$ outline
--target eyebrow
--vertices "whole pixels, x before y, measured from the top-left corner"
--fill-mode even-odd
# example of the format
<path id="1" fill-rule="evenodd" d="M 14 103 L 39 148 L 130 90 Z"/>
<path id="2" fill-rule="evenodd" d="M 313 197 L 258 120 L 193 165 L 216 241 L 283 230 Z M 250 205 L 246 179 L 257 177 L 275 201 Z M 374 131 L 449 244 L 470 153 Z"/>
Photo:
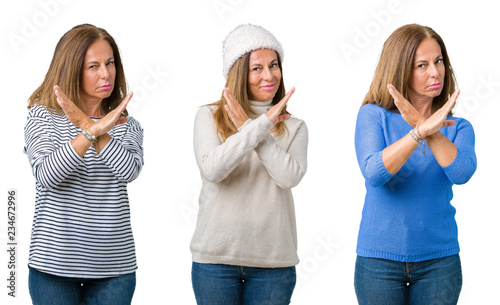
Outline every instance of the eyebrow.
<path id="1" fill-rule="evenodd" d="M 254 66 L 264 66 L 260 63 L 252 63 L 254 64 L 249 65 L 253 67 Z M 278 60 L 277 59 L 273 59 L 270 63 L 271 64 L 278 63 Z"/>
<path id="2" fill-rule="evenodd" d="M 91 64 L 100 63 L 97 61 L 91 61 L 87 62 L 87 64 Z M 111 57 L 107 59 L 106 62 L 111 61 L 109 60 L 114 60 L 114 57 Z"/>
<path id="3" fill-rule="evenodd" d="M 421 59 L 423 60 L 418 60 L 414 63 L 426 63 L 429 61 L 425 60 Z M 442 60 L 443 56 L 442 54 L 441 54 L 437 56 L 434 60 L 440 59 L 441 58 Z"/>

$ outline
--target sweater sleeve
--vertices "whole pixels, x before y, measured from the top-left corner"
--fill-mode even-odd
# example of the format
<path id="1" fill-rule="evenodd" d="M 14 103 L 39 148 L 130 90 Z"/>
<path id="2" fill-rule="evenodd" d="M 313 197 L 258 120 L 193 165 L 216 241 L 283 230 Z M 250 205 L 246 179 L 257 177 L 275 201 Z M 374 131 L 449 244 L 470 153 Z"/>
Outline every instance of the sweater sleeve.
<path id="1" fill-rule="evenodd" d="M 54 131 L 49 120 L 46 115 L 47 111 L 39 107 L 34 107 L 30 110 L 24 130 L 25 138 L 25 145 L 24 150 L 28 157 L 36 181 L 46 188 L 53 188 L 60 184 L 66 177 L 70 175 L 83 160 L 76 152 L 69 141 L 63 145 L 57 147 L 54 142 L 51 135 Z"/>
<path id="2" fill-rule="evenodd" d="M 457 148 L 457 155 L 451 164 L 443 168 L 446 175 L 451 182 L 455 184 L 464 184 L 472 177 L 477 167 L 477 161 L 474 148 L 475 144 L 475 134 L 472 126 L 466 119 L 461 119 L 458 124 L 455 136 L 452 141 Z"/>
<path id="3" fill-rule="evenodd" d="M 272 135 L 268 134 L 261 143 L 257 146 L 255 150 L 264 166 L 270 175 L 279 187 L 283 189 L 289 189 L 295 187 L 301 180 L 305 174 L 307 169 L 307 158 L 308 132 L 306 124 L 301 121 L 296 133 L 295 133 L 286 150 L 280 146 Z"/>
<path id="4" fill-rule="evenodd" d="M 116 139 L 112 137 L 105 147 L 101 151 L 99 155 L 107 166 L 114 172 L 118 180 L 126 182 L 130 182 L 137 178 L 142 169 L 144 163 L 142 146 L 143 142 L 143 130 L 138 121 L 130 117 L 123 137 Z"/>
<path id="5" fill-rule="evenodd" d="M 362 173 L 367 183 L 373 187 L 377 187 L 386 184 L 394 175 L 390 174 L 386 169 L 382 159 L 382 152 L 387 146 L 384 135 L 384 124 L 382 114 L 377 109 L 375 105 L 364 105 L 360 110 L 358 114 L 355 132 L 355 146 L 358 163 Z"/>
<path id="6" fill-rule="evenodd" d="M 223 143 L 220 141 L 210 108 L 205 106 L 199 109 L 196 116 L 194 130 L 194 148 L 196 160 L 202 176 L 206 179 L 212 182 L 219 182 L 225 179 L 236 167 L 245 156 L 250 152 L 265 138 L 272 126 L 272 124 L 265 114 L 254 120 L 250 120 L 245 123 L 236 134 L 231 136 Z"/>

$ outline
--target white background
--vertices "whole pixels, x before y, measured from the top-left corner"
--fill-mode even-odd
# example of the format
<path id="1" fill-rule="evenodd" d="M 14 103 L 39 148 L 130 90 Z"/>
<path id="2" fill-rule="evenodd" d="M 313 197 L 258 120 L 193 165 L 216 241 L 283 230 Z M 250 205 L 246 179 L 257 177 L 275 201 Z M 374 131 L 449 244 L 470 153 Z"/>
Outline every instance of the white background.
<path id="1" fill-rule="evenodd" d="M 296 87 L 296 92 L 289 103 L 289 111 L 307 122 L 309 129 L 309 169 L 301 184 L 294 189 L 298 227 L 300 263 L 297 267 L 298 281 L 291 304 L 356 304 L 353 282 L 356 240 L 365 190 L 354 152 L 354 126 L 357 112 L 370 83 L 383 42 L 399 26 L 413 22 L 430 26 L 444 38 L 462 92 L 456 108 L 457 115 L 467 118 L 475 127 L 478 170 L 468 184 L 454 187 L 455 197 L 452 203 L 457 209 L 464 282 L 459 304 L 492 304 L 498 298 L 498 227 L 499 199 L 498 126 L 493 121 L 499 113 L 500 81 L 500 51 L 498 10 L 487 0 L 457 1 L 366 0 L 362 1 L 255 1 L 245 0 L 149 1 L 93 1 L 41 0 L 37 1 L 3 1 L 0 7 L 1 74 L 2 118 L 0 122 L 1 162 L 0 180 L 2 199 L 0 218 L 0 304 L 31 304 L 27 284 L 27 261 L 34 202 L 34 180 L 23 149 L 27 99 L 45 77 L 56 44 L 63 34 L 78 23 L 90 23 L 106 29 L 116 40 L 120 48 L 128 83 L 135 94 L 128 111 L 144 126 L 145 165 L 139 178 L 129 185 L 133 227 L 138 257 L 137 286 L 132 304 L 195 304 L 190 281 L 191 258 L 189 245 L 196 221 L 197 197 L 201 183 L 192 148 L 192 126 L 197 107 L 217 100 L 224 85 L 221 48 L 223 39 L 236 26 L 243 23 L 259 24 L 271 31 L 282 43 L 285 53 L 283 74 L 286 88 Z M 7 297 L 8 258 L 7 253 L 7 189 L 17 189 L 17 297 Z"/>

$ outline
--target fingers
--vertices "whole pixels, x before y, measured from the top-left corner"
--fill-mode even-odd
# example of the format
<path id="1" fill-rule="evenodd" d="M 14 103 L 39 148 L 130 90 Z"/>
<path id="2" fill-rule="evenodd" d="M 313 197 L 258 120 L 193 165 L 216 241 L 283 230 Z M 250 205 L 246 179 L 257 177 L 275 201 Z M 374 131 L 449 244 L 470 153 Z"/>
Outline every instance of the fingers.
<path id="1" fill-rule="evenodd" d="M 458 88 L 452 95 L 448 101 L 438 110 L 432 115 L 435 116 L 440 116 L 444 119 L 443 120 L 448 116 L 448 114 L 452 109 L 455 105 L 456 101 L 457 100 L 460 93 L 460 91 Z"/>
<path id="2" fill-rule="evenodd" d="M 227 103 L 229 104 L 230 108 L 233 107 L 234 107 L 235 103 L 237 103 L 235 98 L 230 89 L 226 87 L 223 91 L 224 98 L 225 98 Z"/>
<path id="3" fill-rule="evenodd" d="M 285 115 L 281 115 L 278 117 L 278 121 L 276 122 L 280 122 L 288 120 L 291 116 L 290 114 L 283 114 Z"/>
<path id="4" fill-rule="evenodd" d="M 280 109 L 280 110 L 284 108 L 288 101 L 295 91 L 295 87 L 292 87 L 292 88 L 284 97 L 277 105 Z"/>
<path id="5" fill-rule="evenodd" d="M 229 115 L 231 119 L 234 119 L 234 114 L 232 110 L 228 105 L 224 105 L 225 109 Z"/>
<path id="6" fill-rule="evenodd" d="M 400 113 L 404 113 L 407 109 L 409 102 L 406 101 L 406 100 L 398 90 L 391 84 L 390 83 L 387 87 L 391 96 L 393 97 L 395 106 L 397 107 L 400 112 Z"/>
<path id="7" fill-rule="evenodd" d="M 445 105 L 444 108 L 445 106 L 447 110 L 446 113 L 447 113 L 455 106 L 456 100 L 457 100 L 460 93 L 460 89 L 457 89 L 452 95 Z"/>
<path id="8" fill-rule="evenodd" d="M 389 92 L 393 98 L 396 105 L 397 106 L 398 106 L 397 103 L 403 100 L 405 100 L 404 98 L 398 90 L 391 84 L 390 84 L 386 86 L 388 87 Z"/>
<path id="9" fill-rule="evenodd" d="M 119 106 L 112 111 L 109 115 L 105 116 L 103 120 L 101 121 L 105 123 L 108 116 L 110 120 L 114 120 L 114 126 L 122 124 L 128 122 L 128 118 L 123 116 L 122 115 L 133 95 L 133 92 L 130 92 L 125 98 L 119 105 Z M 110 114 L 115 113 L 112 115 Z"/>
<path id="10" fill-rule="evenodd" d="M 56 97 L 56 99 L 59 105 L 63 108 L 64 108 L 66 102 L 69 101 L 69 100 L 65 94 L 60 88 L 58 85 L 56 85 L 53 87 Z"/>
<path id="11" fill-rule="evenodd" d="M 133 96 L 133 92 L 130 92 L 120 104 L 115 110 L 119 113 L 121 114 L 126 108 L 128 104 Z"/>
<path id="12" fill-rule="evenodd" d="M 120 118 L 115 122 L 115 126 L 118 125 L 123 124 L 128 122 L 128 118 L 126 117 L 122 117 Z"/>
<path id="13" fill-rule="evenodd" d="M 237 128 L 241 127 L 249 118 L 248 116 L 242 107 L 231 92 L 229 88 L 224 88 L 223 94 L 225 99 L 227 103 L 224 107 L 230 118 L 234 124 Z"/>
<path id="14" fill-rule="evenodd" d="M 234 119 L 234 115 L 237 114 L 232 110 L 234 109 L 239 105 L 236 100 L 230 89 L 226 87 L 223 91 L 223 95 L 227 103 L 225 106 L 226 111 L 230 114 L 231 118 Z"/>
<path id="15" fill-rule="evenodd" d="M 447 127 L 455 125 L 456 122 L 453 120 L 446 120 L 445 122 L 444 120 L 442 127 Z"/>

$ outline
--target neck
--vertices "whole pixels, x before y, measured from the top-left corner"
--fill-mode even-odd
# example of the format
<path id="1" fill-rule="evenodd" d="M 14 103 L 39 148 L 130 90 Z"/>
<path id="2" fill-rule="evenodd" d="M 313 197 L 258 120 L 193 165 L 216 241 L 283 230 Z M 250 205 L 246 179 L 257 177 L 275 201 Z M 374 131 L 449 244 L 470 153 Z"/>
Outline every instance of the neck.
<path id="1" fill-rule="evenodd" d="M 432 114 L 432 100 L 428 101 L 420 101 L 416 100 L 418 101 L 412 101 L 412 103 L 415 108 L 420 114 L 426 118 L 430 117 Z"/>
<path id="2" fill-rule="evenodd" d="M 410 91 L 408 95 L 410 102 L 417 111 L 423 116 L 427 118 L 432 114 L 432 108 L 433 98 L 422 96 L 413 95 Z"/>
<path id="3" fill-rule="evenodd" d="M 267 112 L 272 106 L 272 100 L 273 99 L 266 101 L 257 101 L 249 100 L 249 104 L 256 115 L 261 115 Z"/>
<path id="4" fill-rule="evenodd" d="M 101 117 L 103 114 L 101 109 L 102 99 L 97 99 L 93 100 L 86 100 L 82 101 L 84 113 L 88 116 L 91 117 Z"/>

